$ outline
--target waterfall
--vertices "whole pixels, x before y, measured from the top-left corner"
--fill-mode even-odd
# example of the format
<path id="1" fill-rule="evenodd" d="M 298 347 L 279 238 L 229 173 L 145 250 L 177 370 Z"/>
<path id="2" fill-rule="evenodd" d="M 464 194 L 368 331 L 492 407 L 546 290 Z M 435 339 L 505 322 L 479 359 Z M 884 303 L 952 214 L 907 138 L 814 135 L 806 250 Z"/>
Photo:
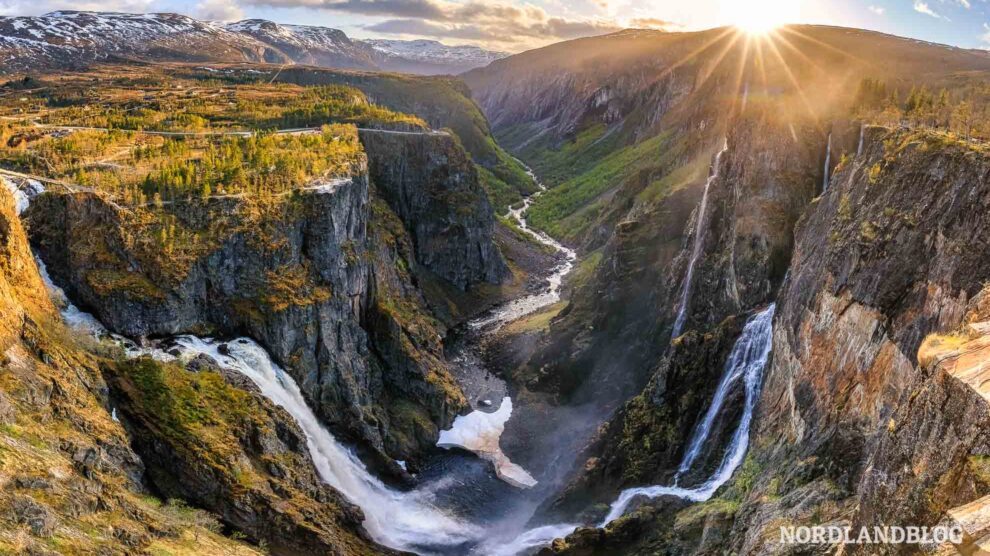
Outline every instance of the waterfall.
<path id="1" fill-rule="evenodd" d="M 831 151 L 832 135 L 831 130 L 828 135 L 827 143 L 826 148 L 826 154 L 824 166 L 824 173 L 822 190 L 823 194 L 827 189 L 829 184 L 830 170 Z"/>
<path id="2" fill-rule="evenodd" d="M 621 516 L 635 497 L 642 496 L 653 498 L 664 495 L 670 495 L 693 501 L 703 501 L 709 499 L 715 491 L 729 480 L 735 470 L 742 462 L 748 447 L 750 425 L 762 381 L 762 374 L 770 353 L 772 337 L 772 320 L 776 306 L 772 304 L 748 320 L 729 357 L 722 377 L 743 376 L 745 383 L 744 411 L 720 465 L 713 475 L 701 485 L 691 488 L 684 488 L 676 486 L 663 486 L 637 487 L 624 490 L 612 505 L 600 527 Z M 711 424 L 707 416 L 695 434 L 702 441 L 708 437 Z M 689 450 L 685 455 L 680 468 L 686 470 L 697 455 Z M 720 405 L 725 398 L 721 400 L 712 400 Z"/>
<path id="3" fill-rule="evenodd" d="M 351 502 L 361 507 L 365 515 L 364 527 L 376 542 L 398 550 L 425 552 L 431 547 L 456 547 L 474 542 L 481 533 L 478 529 L 444 513 L 432 505 L 428 489 L 402 492 L 391 489 L 371 474 L 356 455 L 341 445 L 323 426 L 307 404 L 298 386 L 292 378 L 274 363 L 263 348 L 248 338 L 225 342 L 191 336 L 181 336 L 174 339 L 184 356 L 207 355 L 224 368 L 239 373 L 250 379 L 269 400 L 285 409 L 296 421 L 305 434 L 310 455 L 321 478 Z M 223 344 L 227 346 L 227 354 L 221 353 L 218 347 Z"/>
<path id="4" fill-rule="evenodd" d="M 603 527 L 624 514 L 631 502 L 638 497 L 655 498 L 661 496 L 673 496 L 695 502 L 708 500 L 718 489 L 727 482 L 743 460 L 748 447 L 750 427 L 762 383 L 763 370 L 769 358 L 772 338 L 772 321 L 776 305 L 772 304 L 765 309 L 749 318 L 727 361 L 722 382 L 732 382 L 742 376 L 745 382 L 744 411 L 717 470 L 703 484 L 690 488 L 658 485 L 646 487 L 637 487 L 624 490 L 611 505 L 608 515 L 596 526 Z M 492 549 L 491 554 L 511 556 L 524 550 L 547 544 L 554 539 L 568 535 L 580 526 L 575 524 L 554 524 L 531 529 L 509 542 L 498 542 L 498 550 Z M 702 442 L 708 437 L 711 424 L 705 425 L 708 415 L 695 433 L 692 445 L 697 438 Z M 680 467 L 687 469 L 697 454 L 692 455 L 690 450 L 685 455 Z M 713 400 L 713 405 L 721 405 L 724 400 L 724 395 L 722 400 Z"/>
<path id="5" fill-rule="evenodd" d="M 711 428 L 735 382 L 748 371 L 751 364 L 761 364 L 761 360 L 765 361 L 769 348 L 769 340 L 761 334 L 760 326 L 768 326 L 772 313 L 772 307 L 769 314 L 764 317 L 765 312 L 759 314 L 747 322 L 741 335 L 734 345 L 726 362 L 725 368 L 711 403 L 702 420 L 697 426 L 677 471 L 678 477 L 689 470 L 699 454 L 711 431 Z"/>
<path id="6" fill-rule="evenodd" d="M 674 324 L 671 339 L 676 338 L 681 334 L 686 320 L 688 306 L 690 299 L 694 270 L 702 249 L 705 215 L 707 208 L 709 190 L 712 183 L 718 176 L 720 159 L 728 147 L 726 139 L 721 150 L 715 156 L 712 168 L 705 184 L 702 198 L 697 212 L 693 248 L 682 287 L 678 311 Z"/>
<path id="7" fill-rule="evenodd" d="M 228 343 L 191 336 L 180 336 L 174 339 L 183 358 L 205 353 L 224 368 L 246 376 L 258 387 L 264 396 L 287 411 L 305 433 L 308 450 L 321 479 L 363 510 L 365 517 L 364 526 L 370 536 L 378 543 L 399 550 L 427 553 L 440 546 L 448 550 L 476 543 L 481 534 L 480 530 L 440 511 L 431 502 L 432 494 L 429 489 L 401 492 L 389 488 L 371 474 L 357 456 L 342 445 L 324 428 L 308 405 L 295 381 L 274 363 L 263 348 L 248 338 L 241 338 Z M 174 356 L 159 348 L 142 347 L 123 337 L 110 333 L 95 317 L 78 309 L 68 298 L 62 289 L 53 283 L 42 260 L 35 256 L 39 272 L 54 302 L 58 306 L 67 325 L 100 337 L 108 337 L 120 344 L 128 357 L 149 356 L 161 360 L 174 360 Z M 26 210 L 34 196 L 45 190 L 37 182 L 20 187 L 7 178 L 0 177 L 6 187 L 13 193 L 18 214 Z M 220 353 L 220 344 L 227 345 L 227 353 Z M 110 417 L 117 417 L 115 409 Z"/>
<path id="8" fill-rule="evenodd" d="M 861 123 L 857 148 L 857 156 L 861 155 L 863 150 L 864 140 L 864 134 L 865 124 Z"/>

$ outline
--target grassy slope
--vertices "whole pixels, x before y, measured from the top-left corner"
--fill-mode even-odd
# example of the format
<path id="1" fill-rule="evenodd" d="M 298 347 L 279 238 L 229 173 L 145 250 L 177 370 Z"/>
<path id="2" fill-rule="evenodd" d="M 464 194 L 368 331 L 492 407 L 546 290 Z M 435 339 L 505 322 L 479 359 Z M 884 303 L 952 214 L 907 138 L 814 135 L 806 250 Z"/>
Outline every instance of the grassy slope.
<path id="1" fill-rule="evenodd" d="M 620 188 L 631 188 L 638 203 L 655 203 L 673 190 L 704 179 L 708 169 L 709 153 L 691 157 L 685 141 L 675 138 L 669 133 L 663 133 L 630 145 L 616 145 L 617 140 L 608 136 L 602 125 L 587 128 L 570 141 L 555 149 L 542 150 L 535 153 L 534 166 L 540 168 L 559 183 L 535 202 L 529 213 L 529 220 L 535 226 L 564 241 L 577 242 L 602 218 L 610 199 L 610 193 Z"/>
<path id="2" fill-rule="evenodd" d="M 279 80 L 303 84 L 328 83 L 347 84 L 361 89 L 372 101 L 397 111 L 414 114 L 424 119 L 434 128 L 448 128 L 456 134 L 479 168 L 482 180 L 497 213 L 503 213 L 508 205 L 535 191 L 536 187 L 522 165 L 498 145 L 492 135 L 486 118 L 471 98 L 466 87 L 458 78 L 413 76 L 397 74 L 349 72 L 308 68 L 290 68 L 282 72 Z"/>

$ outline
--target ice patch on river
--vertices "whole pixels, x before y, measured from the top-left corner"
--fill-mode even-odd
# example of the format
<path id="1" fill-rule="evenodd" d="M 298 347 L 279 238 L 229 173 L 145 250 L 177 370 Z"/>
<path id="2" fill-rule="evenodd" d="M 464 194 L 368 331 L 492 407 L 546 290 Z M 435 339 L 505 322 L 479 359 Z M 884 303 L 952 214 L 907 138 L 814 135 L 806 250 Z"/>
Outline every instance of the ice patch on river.
<path id="1" fill-rule="evenodd" d="M 510 397 L 504 397 L 498 410 L 491 412 L 477 410 L 465 416 L 458 416 L 449 430 L 441 431 L 436 446 L 447 449 L 458 448 L 467 450 L 492 463 L 499 478 L 514 486 L 521 488 L 531 488 L 538 482 L 522 467 L 514 463 L 502 452 L 499 442 L 506 423 L 512 414 L 512 402 Z"/>

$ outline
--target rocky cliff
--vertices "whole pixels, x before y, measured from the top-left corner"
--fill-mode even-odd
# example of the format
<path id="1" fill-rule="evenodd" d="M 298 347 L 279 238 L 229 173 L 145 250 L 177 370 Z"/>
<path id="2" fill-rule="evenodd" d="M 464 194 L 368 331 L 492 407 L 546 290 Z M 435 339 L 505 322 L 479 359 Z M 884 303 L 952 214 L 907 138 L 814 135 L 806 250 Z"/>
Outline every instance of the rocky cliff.
<path id="1" fill-rule="evenodd" d="M 64 327 L 42 281 L 8 190 L 0 187 L 0 415 L 0 459 L 4 469 L 0 499 L 0 551 L 23 554 L 80 553 L 123 554 L 150 552 L 256 555 L 257 549 L 221 535 L 222 523 L 211 514 L 176 503 L 166 504 L 150 495 L 145 481 L 147 468 L 130 445 L 131 438 L 112 413 L 108 386 L 101 372 L 101 358 L 90 351 L 94 346 L 87 337 L 74 335 Z"/>
<path id="2" fill-rule="evenodd" d="M 297 380 L 319 415 L 338 431 L 370 447 L 372 452 L 405 459 L 432 445 L 438 427 L 450 423 L 465 401 L 447 374 L 439 341 L 445 332 L 414 285 L 432 281 L 467 288 L 482 281 L 500 281 L 506 267 L 492 239 L 492 212 L 466 157 L 449 135 L 375 133 L 373 140 L 366 137 L 376 189 L 386 202 L 375 210 L 365 167 L 356 168 L 353 178 L 318 183 L 284 196 L 219 196 L 147 208 L 123 209 L 95 194 L 44 194 L 29 209 L 33 240 L 57 283 L 65 284 L 71 297 L 96 313 L 114 331 L 136 338 L 191 332 L 227 336 L 246 334 L 260 341 Z M 383 274 L 390 267 L 406 269 L 391 280 Z M 399 214 L 404 226 L 396 230 L 387 226 Z"/>
<path id="3" fill-rule="evenodd" d="M 772 353 L 752 435 L 751 452 L 731 483 L 710 501 L 683 509 L 670 499 L 658 499 L 598 532 L 581 531 L 554 549 L 567 554 L 610 548 L 638 555 L 661 545 L 692 553 L 727 550 L 750 554 L 780 553 L 795 549 L 780 544 L 780 526 L 822 524 L 849 526 L 961 524 L 969 547 L 984 542 L 986 531 L 981 518 L 988 490 L 985 461 L 989 449 L 983 425 L 987 412 L 981 357 L 985 342 L 986 293 L 982 290 L 990 269 L 974 247 L 986 242 L 984 179 L 988 168 L 984 147 L 933 132 L 889 131 L 875 126 L 865 130 L 864 152 L 857 156 L 849 141 L 839 141 L 836 152 L 843 153 L 825 193 L 807 206 L 795 230 L 794 252 L 787 277 L 779 291 Z M 636 398 L 624 409 L 626 427 L 608 429 L 621 438 L 641 439 L 631 448 L 612 442 L 590 469 L 634 475 L 645 448 L 656 440 L 637 431 L 636 423 L 650 434 L 663 429 L 648 419 L 631 419 L 644 404 Z M 896 545 L 846 546 L 854 553 L 897 553 Z M 656 396 L 656 381 L 645 392 Z M 660 470 L 671 464 L 653 460 Z"/>
<path id="4" fill-rule="evenodd" d="M 836 171 L 827 194 L 811 209 L 799 229 L 790 277 L 784 288 L 758 430 L 756 460 L 777 468 L 763 472 L 763 481 L 777 475 L 786 482 L 797 465 L 778 466 L 777 462 L 819 460 L 802 478 L 808 492 L 828 492 L 828 498 L 858 500 L 859 511 L 838 502 L 822 513 L 857 523 L 909 521 L 934 526 L 945 510 L 986 493 L 965 471 L 969 456 L 982 454 L 981 441 L 965 432 L 979 420 L 979 397 L 918 357 L 919 347 L 928 334 L 958 328 L 990 272 L 977 247 L 986 241 L 985 209 L 987 160 L 982 148 L 939 134 L 896 132 L 868 128 L 864 155 L 848 159 Z M 770 515 L 801 517 L 791 498 L 776 512 L 746 513 L 745 525 L 750 531 L 743 546 L 750 550 L 762 545 L 756 524 Z M 976 402 L 973 413 L 958 410 Z M 950 436 L 935 431 L 952 429 Z"/>
<path id="5" fill-rule="evenodd" d="M 360 131 L 362 143 L 369 158 L 369 174 L 378 191 L 404 223 L 412 239 L 416 260 L 427 269 L 461 289 L 482 282 L 498 284 L 507 277 L 508 269 L 492 239 L 495 219 L 486 195 L 479 185 L 476 171 L 466 154 L 449 134 L 403 134 L 372 130 Z"/>

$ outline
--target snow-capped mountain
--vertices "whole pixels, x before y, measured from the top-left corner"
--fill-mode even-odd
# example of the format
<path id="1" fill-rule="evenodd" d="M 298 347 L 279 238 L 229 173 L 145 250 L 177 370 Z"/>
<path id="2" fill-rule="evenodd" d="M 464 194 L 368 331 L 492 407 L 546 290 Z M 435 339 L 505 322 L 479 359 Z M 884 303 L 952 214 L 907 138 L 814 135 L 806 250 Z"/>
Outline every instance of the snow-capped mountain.
<path id="1" fill-rule="evenodd" d="M 434 40 L 400 40 L 371 39 L 362 41 L 397 64 L 405 64 L 419 69 L 411 73 L 459 73 L 487 65 L 494 61 L 509 55 L 508 53 L 488 50 L 475 46 L 464 45 L 456 46 L 449 46 Z M 404 71 L 396 67 L 395 71 Z"/>
<path id="2" fill-rule="evenodd" d="M 200 21 L 178 14 L 136 14 L 57 11 L 39 17 L 0 17 L 0 69 L 10 72 L 29 70 L 80 67 L 98 61 L 119 58 L 189 61 L 284 61 L 266 45 L 244 34 L 229 31 L 221 25 Z"/>
<path id="3" fill-rule="evenodd" d="M 312 65 L 337 68 L 394 71 L 425 74 L 454 74 L 485 65 L 505 54 L 467 46 L 450 47 L 435 41 L 368 41 L 352 40 L 342 31 L 326 27 L 278 24 L 270 21 L 253 19 L 227 24 L 207 22 L 174 13 L 136 14 L 101 12 L 57 11 L 42 16 L 22 17 L 0 17 L 0 73 L 83 67 L 96 62 L 118 59 L 134 59 L 159 61 L 228 62 L 258 62 Z"/>
<path id="4" fill-rule="evenodd" d="M 375 51 L 359 41 L 353 41 L 341 30 L 317 26 L 285 25 L 261 19 L 249 19 L 226 25 L 227 30 L 249 36 L 284 54 L 295 63 L 328 67 L 363 69 L 377 69 L 379 65 Z"/>

